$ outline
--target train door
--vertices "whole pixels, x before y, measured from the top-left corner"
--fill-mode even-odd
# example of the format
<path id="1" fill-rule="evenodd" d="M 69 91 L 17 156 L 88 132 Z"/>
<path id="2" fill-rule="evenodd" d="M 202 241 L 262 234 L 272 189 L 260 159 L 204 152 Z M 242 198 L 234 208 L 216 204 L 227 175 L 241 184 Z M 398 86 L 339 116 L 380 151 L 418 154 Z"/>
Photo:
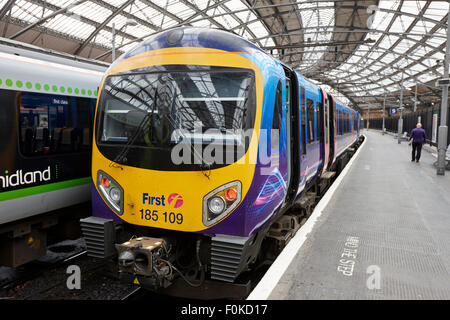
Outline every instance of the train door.
<path id="1" fill-rule="evenodd" d="M 322 94 L 322 104 L 320 104 L 321 114 L 321 118 L 322 120 L 320 125 L 321 127 L 322 134 L 320 138 L 321 140 L 322 149 L 321 154 L 323 162 L 322 174 L 326 172 L 328 168 L 329 161 L 330 147 L 330 127 L 329 114 L 330 116 L 329 107 L 329 101 L 327 93 L 323 90 L 321 90 Z"/>
<path id="2" fill-rule="evenodd" d="M 294 202 L 300 179 L 300 157 L 299 159 L 300 149 L 299 121 L 299 102 L 297 97 L 299 96 L 298 89 L 298 81 L 295 73 L 285 68 L 286 84 L 286 105 L 287 127 L 286 134 L 287 132 L 287 144 L 288 174 L 288 191 L 285 203 L 290 204 L 293 200 Z"/>
<path id="3" fill-rule="evenodd" d="M 355 113 L 352 109 L 351 111 L 350 118 L 350 122 L 352 137 L 352 139 L 353 143 L 356 139 L 356 129 L 354 124 L 356 123 L 354 121 L 355 117 Z"/>
<path id="4" fill-rule="evenodd" d="M 336 159 L 337 135 L 337 117 L 336 102 L 333 96 L 329 95 L 328 103 L 329 117 L 330 118 L 329 127 L 330 136 L 329 151 L 328 168 L 331 168 L 334 163 Z"/>
<path id="5" fill-rule="evenodd" d="M 307 111 L 306 102 L 305 89 L 302 85 L 300 88 L 300 94 L 299 98 L 300 102 L 300 126 L 301 148 L 300 158 L 301 176 L 301 184 L 305 177 L 306 172 L 307 148 L 307 122 L 306 117 Z"/>

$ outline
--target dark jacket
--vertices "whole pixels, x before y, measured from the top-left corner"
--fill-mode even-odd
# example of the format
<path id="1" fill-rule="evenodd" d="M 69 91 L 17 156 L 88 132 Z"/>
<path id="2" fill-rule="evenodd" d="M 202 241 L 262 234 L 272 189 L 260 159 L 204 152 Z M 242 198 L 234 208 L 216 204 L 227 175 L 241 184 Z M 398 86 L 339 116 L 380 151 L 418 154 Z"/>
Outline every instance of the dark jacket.
<path id="1" fill-rule="evenodd" d="M 410 136 L 410 140 L 412 139 L 414 143 L 425 143 L 426 141 L 426 134 L 424 129 L 422 128 L 416 128 L 414 129 L 413 129 Z"/>

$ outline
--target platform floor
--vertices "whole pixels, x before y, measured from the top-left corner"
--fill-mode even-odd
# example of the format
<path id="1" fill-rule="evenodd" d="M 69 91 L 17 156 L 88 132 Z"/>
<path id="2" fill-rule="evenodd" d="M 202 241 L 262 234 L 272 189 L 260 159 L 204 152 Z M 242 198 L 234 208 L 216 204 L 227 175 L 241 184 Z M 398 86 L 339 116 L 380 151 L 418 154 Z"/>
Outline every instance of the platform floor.
<path id="1" fill-rule="evenodd" d="M 382 135 L 380 131 L 362 130 L 367 140 L 345 177 L 318 219 L 310 233 L 286 271 L 270 294 L 268 299 L 450 299 L 450 171 L 443 177 L 437 175 L 433 164 L 436 160 L 429 152 L 423 151 L 420 163 L 410 162 L 411 147 L 404 141 L 400 146 L 391 135 Z"/>

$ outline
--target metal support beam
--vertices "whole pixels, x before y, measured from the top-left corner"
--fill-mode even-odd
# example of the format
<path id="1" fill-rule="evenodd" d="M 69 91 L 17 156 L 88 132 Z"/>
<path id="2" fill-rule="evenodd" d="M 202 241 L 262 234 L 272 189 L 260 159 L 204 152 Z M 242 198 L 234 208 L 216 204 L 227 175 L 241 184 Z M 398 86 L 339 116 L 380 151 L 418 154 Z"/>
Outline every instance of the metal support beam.
<path id="1" fill-rule="evenodd" d="M 114 62 L 116 58 L 116 51 L 115 38 L 116 36 L 115 23 L 112 23 L 112 43 L 111 41 L 112 46 L 111 51 L 112 49 L 112 62 Z"/>
<path id="2" fill-rule="evenodd" d="M 294 49 L 298 48 L 315 47 L 336 46 L 340 46 L 358 44 L 356 45 L 372 43 L 376 42 L 372 39 L 366 39 L 368 40 L 357 41 L 335 42 L 322 42 L 308 43 L 304 43 L 292 45 L 279 45 L 263 47 L 261 48 L 265 50 L 284 49 Z"/>
<path id="3" fill-rule="evenodd" d="M 12 7 L 15 3 L 15 0 L 9 0 L 3 7 L 0 11 L 0 21 L 3 18 Z"/>
<path id="4" fill-rule="evenodd" d="M 445 175 L 446 161 L 447 140 L 448 132 L 447 120 L 448 100 L 448 95 L 449 87 L 445 85 L 442 90 L 441 117 L 438 140 L 438 152 L 437 171 L 437 175 Z M 449 6 L 447 28 L 447 36 L 446 51 L 443 78 L 447 78 L 449 75 L 450 43 L 450 0 L 449 2 Z"/>
<path id="5" fill-rule="evenodd" d="M 415 86 L 415 91 L 414 106 L 414 112 L 418 111 L 417 110 L 417 106 L 418 92 L 418 87 L 417 80 Z"/>
<path id="6" fill-rule="evenodd" d="M 80 0 L 76 2 L 60 9 L 52 13 L 29 25 L 23 29 L 11 36 L 10 39 L 15 39 L 29 30 L 34 28 L 35 27 L 40 25 L 50 19 L 60 14 L 64 13 L 72 8 L 81 4 L 87 1 L 88 0 Z"/>
<path id="7" fill-rule="evenodd" d="M 402 79 L 400 87 L 400 103 L 399 101 L 400 108 L 399 106 L 400 112 L 400 116 L 398 124 L 398 144 L 401 144 L 402 135 L 403 127 L 403 116 L 402 118 L 403 110 L 403 77 L 404 75 L 402 71 Z"/>
<path id="8" fill-rule="evenodd" d="M 74 53 L 74 55 L 78 55 L 103 28 L 115 17 L 119 14 L 132 3 L 136 0 L 128 0 L 118 8 L 95 30 L 90 34 L 88 38 L 84 40 L 84 41 L 77 49 Z"/>
<path id="9" fill-rule="evenodd" d="M 386 95 L 387 97 L 386 93 L 384 97 L 383 108 L 383 116 L 382 131 L 383 136 L 385 133 L 385 115 L 386 99 Z"/>

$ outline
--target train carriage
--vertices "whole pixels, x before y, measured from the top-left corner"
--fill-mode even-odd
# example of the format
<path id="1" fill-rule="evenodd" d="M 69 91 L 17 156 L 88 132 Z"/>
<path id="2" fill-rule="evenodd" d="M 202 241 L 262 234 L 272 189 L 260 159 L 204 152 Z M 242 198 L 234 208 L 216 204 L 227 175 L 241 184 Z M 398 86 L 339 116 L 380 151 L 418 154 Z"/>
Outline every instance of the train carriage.
<path id="1" fill-rule="evenodd" d="M 46 229 L 58 223 L 58 217 L 63 215 L 47 214 L 59 209 L 90 201 L 90 146 L 97 89 L 106 65 L 81 59 L 74 59 L 69 56 L 56 54 L 31 46 L 21 45 L 13 41 L 1 40 L 0 45 L 0 100 L 2 101 L 0 119 L 0 265 L 17 266 L 37 258 L 46 253 Z"/>

